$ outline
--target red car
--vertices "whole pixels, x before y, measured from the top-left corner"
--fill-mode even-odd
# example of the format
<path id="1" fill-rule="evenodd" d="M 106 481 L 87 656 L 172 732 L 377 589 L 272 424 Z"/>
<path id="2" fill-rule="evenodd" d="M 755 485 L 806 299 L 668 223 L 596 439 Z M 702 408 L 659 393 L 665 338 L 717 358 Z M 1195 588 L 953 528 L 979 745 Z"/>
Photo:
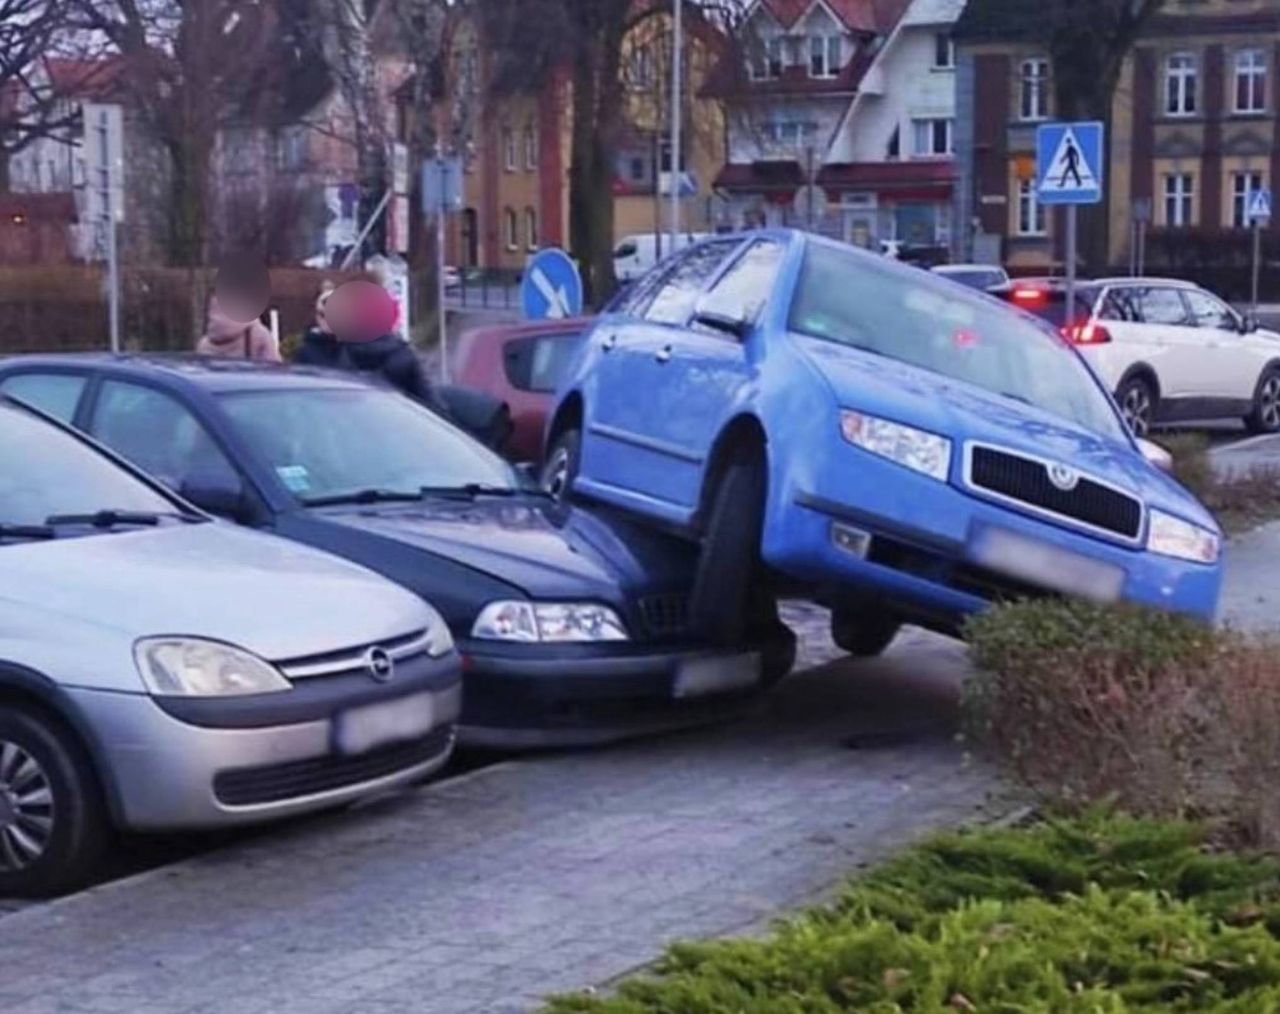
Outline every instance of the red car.
<path id="1" fill-rule="evenodd" d="M 517 461 L 541 462 L 545 421 L 561 376 L 577 351 L 579 339 L 591 324 L 590 318 L 569 319 L 482 327 L 463 334 L 453 360 L 452 382 L 463 387 L 479 390 L 503 401 L 508 407 L 514 428 L 506 446 L 508 456 Z"/>

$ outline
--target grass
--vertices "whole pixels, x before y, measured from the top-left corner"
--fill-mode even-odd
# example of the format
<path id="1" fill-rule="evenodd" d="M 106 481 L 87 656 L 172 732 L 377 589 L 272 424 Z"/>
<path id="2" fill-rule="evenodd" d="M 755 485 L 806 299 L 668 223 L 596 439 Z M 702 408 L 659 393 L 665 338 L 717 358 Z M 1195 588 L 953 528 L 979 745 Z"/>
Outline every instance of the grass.
<path id="1" fill-rule="evenodd" d="M 1268 858 L 1208 851 L 1195 825 L 1132 819 L 1096 809 L 1074 819 L 1050 819 L 1032 827 L 943 834 L 845 887 L 834 903 L 780 923 L 768 937 L 674 945 L 650 974 L 625 981 L 613 996 L 569 995 L 552 998 L 547 1009 L 555 1014 L 823 1014 L 844 1011 L 892 1012 L 1171 1011 L 1261 1012 L 1280 1010 L 1280 863 Z"/>
<path id="2" fill-rule="evenodd" d="M 1216 474 L 1210 459 L 1208 441 L 1203 435 L 1191 433 L 1162 434 L 1156 441 L 1173 456 L 1175 477 L 1204 503 L 1229 535 L 1238 534 L 1280 518 L 1280 468 L 1261 467 L 1223 477 Z"/>

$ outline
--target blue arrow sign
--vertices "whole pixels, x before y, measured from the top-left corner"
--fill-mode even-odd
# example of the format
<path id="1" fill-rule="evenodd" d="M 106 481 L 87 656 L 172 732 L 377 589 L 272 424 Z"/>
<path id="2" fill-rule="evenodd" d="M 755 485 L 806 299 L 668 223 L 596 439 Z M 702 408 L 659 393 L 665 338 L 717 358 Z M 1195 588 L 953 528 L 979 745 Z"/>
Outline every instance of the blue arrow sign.
<path id="1" fill-rule="evenodd" d="M 1037 190 L 1040 203 L 1048 205 L 1093 204 L 1102 201 L 1104 173 L 1103 125 L 1099 122 L 1062 122 L 1042 125 L 1037 129 Z"/>
<path id="2" fill-rule="evenodd" d="M 521 283 L 521 301 L 525 317 L 531 320 L 560 319 L 577 316 L 583 311 L 583 287 L 577 267 L 571 258 L 560 248 L 548 248 L 540 251 L 528 261 Z"/>

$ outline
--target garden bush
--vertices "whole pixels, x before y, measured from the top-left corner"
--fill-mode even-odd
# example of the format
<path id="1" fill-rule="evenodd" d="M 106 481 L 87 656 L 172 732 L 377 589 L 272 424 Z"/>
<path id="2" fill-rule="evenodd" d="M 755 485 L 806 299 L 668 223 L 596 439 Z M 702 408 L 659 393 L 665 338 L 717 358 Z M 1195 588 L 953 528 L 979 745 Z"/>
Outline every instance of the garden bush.
<path id="1" fill-rule="evenodd" d="M 951 833 L 912 850 L 845 888 L 834 904 L 781 923 L 768 938 L 680 944 L 672 948 L 651 975 L 626 981 L 613 997 L 565 996 L 551 1001 L 554 1012 L 699 1014 L 789 1012 L 1079 1011 L 1088 1012 L 1207 1010 L 1249 1012 L 1280 1009 L 1280 880 L 1274 859 L 1208 852 L 1195 825 L 1128 818 L 1095 808 L 1075 819 L 1053 818 L 1027 829 Z"/>
<path id="2" fill-rule="evenodd" d="M 1275 644 L 1209 628 L 1193 620 L 1135 606 L 1049 600 L 1004 605 L 970 621 L 966 632 L 977 671 L 965 688 L 967 731 L 1045 797 L 1070 805 L 1111 798 L 1135 812 L 1160 816 L 1189 816 L 1208 820 L 1224 837 L 1253 844 L 1280 846 L 1280 807 L 1274 790 L 1280 770 L 1280 658 Z"/>

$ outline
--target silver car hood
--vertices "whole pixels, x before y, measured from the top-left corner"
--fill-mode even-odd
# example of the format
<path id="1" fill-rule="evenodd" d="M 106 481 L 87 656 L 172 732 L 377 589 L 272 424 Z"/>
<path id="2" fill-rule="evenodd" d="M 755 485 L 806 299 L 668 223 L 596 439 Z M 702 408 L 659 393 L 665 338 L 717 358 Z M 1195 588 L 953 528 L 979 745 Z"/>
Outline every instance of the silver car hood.
<path id="1" fill-rule="evenodd" d="M 111 631 L 130 640 L 152 635 L 193 635 L 232 643 L 274 661 L 333 651 L 398 636 L 427 626 L 433 614 L 417 596 L 362 567 L 280 538 L 241 529 L 222 521 L 125 530 L 73 538 L 0 547 L 0 564 L 4 577 L 0 598 L 0 656 L 6 657 L 6 640 L 74 639 L 82 632 L 91 639 Z M 14 629 L 18 617 L 26 618 L 22 626 L 48 629 Z"/>

